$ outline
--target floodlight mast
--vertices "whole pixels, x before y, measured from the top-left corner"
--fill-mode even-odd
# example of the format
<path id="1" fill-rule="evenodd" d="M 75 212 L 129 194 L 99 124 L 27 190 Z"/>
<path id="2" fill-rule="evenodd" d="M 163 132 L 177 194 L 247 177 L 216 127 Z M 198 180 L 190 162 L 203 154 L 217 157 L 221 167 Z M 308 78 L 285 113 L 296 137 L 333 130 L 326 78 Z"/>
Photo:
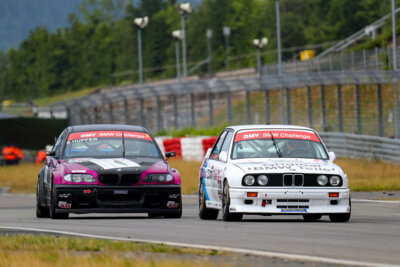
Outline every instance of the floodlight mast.
<path id="1" fill-rule="evenodd" d="M 175 42 L 176 63 L 176 68 L 177 82 L 179 82 L 181 81 L 180 70 L 180 62 L 179 47 L 179 43 L 181 39 L 182 41 L 182 31 L 180 30 L 176 30 L 172 32 L 172 36 Z"/>
<path id="2" fill-rule="evenodd" d="M 257 71 L 259 75 L 260 78 L 261 76 L 261 64 L 262 66 L 261 59 L 261 49 L 268 44 L 268 39 L 265 37 L 264 37 L 260 39 L 255 39 L 253 40 L 253 44 L 257 49 Z"/>
<path id="3" fill-rule="evenodd" d="M 185 16 L 191 14 L 192 10 L 191 3 L 187 2 L 185 3 L 180 3 L 178 7 L 179 7 L 179 11 L 181 15 L 182 38 L 182 47 L 183 67 L 183 78 L 185 84 L 187 80 L 187 64 L 186 45 L 186 41 L 185 20 Z M 186 93 L 186 106 L 187 110 L 186 115 L 186 126 L 189 126 L 189 95 L 190 94 Z M 193 114 L 192 115 L 192 126 L 194 125 Z M 194 104 L 193 102 L 192 105 Z"/>
<path id="4" fill-rule="evenodd" d="M 134 19 L 134 23 L 138 30 L 138 51 L 139 71 L 139 84 L 141 88 L 143 85 L 143 72 L 142 53 L 142 42 L 141 31 L 148 25 L 149 21 L 148 17 L 146 16 L 144 17 L 139 17 Z"/>

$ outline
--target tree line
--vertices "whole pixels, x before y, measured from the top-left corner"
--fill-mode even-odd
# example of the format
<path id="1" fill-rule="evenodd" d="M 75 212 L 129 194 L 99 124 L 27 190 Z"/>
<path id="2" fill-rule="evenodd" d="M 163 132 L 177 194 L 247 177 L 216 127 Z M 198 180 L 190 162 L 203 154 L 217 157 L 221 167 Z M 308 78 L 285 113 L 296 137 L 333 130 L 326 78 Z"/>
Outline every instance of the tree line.
<path id="1" fill-rule="evenodd" d="M 181 28 L 181 18 L 175 0 L 141 0 L 139 4 L 130 0 L 82 0 L 76 12 L 69 15 L 69 26 L 52 32 L 44 27 L 34 28 L 18 48 L 0 52 L 0 96 L 24 100 L 77 90 L 87 87 L 105 86 L 114 82 L 118 83 L 137 82 L 137 74 L 113 78 L 110 74 L 138 69 L 137 42 L 137 31 L 133 22 L 134 17 L 149 16 L 149 24 L 142 32 L 143 56 L 144 69 L 154 69 L 144 74 L 145 80 L 175 76 L 175 67 L 161 68 L 175 65 L 175 44 L 170 32 Z M 274 0 L 203 0 L 195 5 L 193 12 L 186 20 L 188 62 L 197 62 L 207 58 L 207 40 L 205 34 L 207 29 L 212 29 L 212 71 L 225 69 L 225 41 L 222 29 L 225 25 L 231 28 L 230 44 L 231 68 L 255 66 L 255 49 L 252 45 L 253 38 L 267 37 L 270 41 L 263 51 L 276 50 L 276 18 Z M 361 29 L 373 21 L 390 12 L 390 0 L 280 0 L 281 29 L 282 46 L 286 48 L 334 41 L 342 39 Z M 264 62 L 275 62 L 276 53 L 266 53 L 263 57 Z M 296 56 L 294 52 L 285 52 L 284 59 Z M 207 70 L 205 65 L 200 71 Z"/>

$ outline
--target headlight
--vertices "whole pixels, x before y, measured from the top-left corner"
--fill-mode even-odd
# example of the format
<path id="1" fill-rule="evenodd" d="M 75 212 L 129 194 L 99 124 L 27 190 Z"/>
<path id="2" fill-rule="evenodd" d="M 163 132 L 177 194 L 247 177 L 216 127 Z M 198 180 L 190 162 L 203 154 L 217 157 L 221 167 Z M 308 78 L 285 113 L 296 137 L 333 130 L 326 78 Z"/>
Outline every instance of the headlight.
<path id="1" fill-rule="evenodd" d="M 170 174 L 150 174 L 145 177 L 144 182 L 148 183 L 161 182 L 159 183 L 169 182 L 173 180 L 173 176 Z"/>
<path id="2" fill-rule="evenodd" d="M 319 175 L 317 178 L 317 183 L 322 186 L 323 186 L 327 185 L 328 181 L 328 177 L 325 175 Z"/>
<path id="3" fill-rule="evenodd" d="M 262 186 L 263 186 L 267 185 L 269 180 L 267 176 L 265 175 L 259 175 L 257 178 L 257 183 Z"/>
<path id="4" fill-rule="evenodd" d="M 85 182 L 89 183 L 96 182 L 96 180 L 92 175 L 88 174 L 68 174 L 64 176 L 64 180 L 71 182 L 72 182 L 76 183 Z"/>
<path id="5" fill-rule="evenodd" d="M 340 177 L 336 176 L 332 176 L 331 178 L 330 176 L 329 183 L 333 186 L 337 186 L 339 185 L 341 180 Z"/>
<path id="6" fill-rule="evenodd" d="M 254 185 L 255 181 L 255 177 L 251 175 L 248 175 L 244 177 L 244 184 L 249 186 Z"/>

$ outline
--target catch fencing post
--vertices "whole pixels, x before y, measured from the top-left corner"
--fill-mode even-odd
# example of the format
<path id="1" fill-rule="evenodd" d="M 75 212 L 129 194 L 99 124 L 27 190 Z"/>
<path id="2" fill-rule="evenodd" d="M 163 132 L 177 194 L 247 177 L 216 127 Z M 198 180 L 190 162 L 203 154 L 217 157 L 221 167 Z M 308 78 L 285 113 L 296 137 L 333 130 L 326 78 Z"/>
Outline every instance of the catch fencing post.
<path id="1" fill-rule="evenodd" d="M 376 70 L 379 70 L 379 59 L 378 56 L 379 58 L 378 49 L 376 46 L 375 48 L 375 64 Z"/>
<path id="2" fill-rule="evenodd" d="M 357 126 L 357 132 L 358 134 L 362 134 L 362 123 L 361 110 L 360 91 L 360 87 L 359 83 L 356 83 L 355 87 L 356 103 L 356 108 Z"/>
<path id="3" fill-rule="evenodd" d="M 192 93 L 190 94 L 191 110 L 191 125 L 192 127 L 196 127 L 195 114 L 195 98 L 194 93 Z"/>
<path id="4" fill-rule="evenodd" d="M 290 88 L 286 88 L 286 100 L 287 116 L 287 123 L 290 124 L 291 124 L 291 101 Z"/>
<path id="5" fill-rule="evenodd" d="M 326 109 L 325 92 L 325 87 L 322 83 L 320 90 L 321 90 L 321 108 L 322 126 L 322 130 L 325 131 L 326 131 L 327 127 L 326 122 Z"/>
<path id="6" fill-rule="evenodd" d="M 118 91 L 119 96 L 123 99 L 123 110 L 124 122 L 125 124 L 129 124 L 128 113 L 128 101 L 127 97 L 122 91 Z"/>
<path id="7" fill-rule="evenodd" d="M 339 128 L 339 132 L 343 132 L 343 118 L 342 101 L 342 88 L 340 84 L 337 84 L 337 96 L 338 112 Z"/>
<path id="8" fill-rule="evenodd" d="M 266 123 L 269 124 L 271 123 L 270 108 L 270 97 L 269 90 L 265 90 L 265 94 L 266 110 Z"/>
<path id="9" fill-rule="evenodd" d="M 313 124 L 312 111 L 312 96 L 311 87 L 309 86 L 307 86 L 307 95 L 308 111 L 308 116 L 309 124 L 310 128 L 313 128 Z"/>
<path id="10" fill-rule="evenodd" d="M 250 91 L 248 90 L 246 90 L 246 103 L 247 119 L 247 123 L 250 124 L 251 124 L 251 112 L 250 95 Z"/>
<path id="11" fill-rule="evenodd" d="M 146 127 L 145 114 L 144 115 L 145 101 L 143 97 L 139 99 L 140 103 L 140 121 L 142 126 L 145 127 Z"/>
<path id="12" fill-rule="evenodd" d="M 382 90 L 381 85 L 379 82 L 377 85 L 377 95 L 378 109 L 378 113 L 379 135 L 382 137 L 384 137 L 384 130 L 383 113 L 382 95 Z"/>

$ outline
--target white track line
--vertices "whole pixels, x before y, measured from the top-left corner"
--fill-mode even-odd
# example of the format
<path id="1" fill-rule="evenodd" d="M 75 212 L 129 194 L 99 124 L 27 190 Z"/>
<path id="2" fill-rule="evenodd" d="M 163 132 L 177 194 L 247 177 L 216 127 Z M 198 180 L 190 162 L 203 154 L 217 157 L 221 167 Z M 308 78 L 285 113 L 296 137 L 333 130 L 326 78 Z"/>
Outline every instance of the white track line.
<path id="1" fill-rule="evenodd" d="M 244 249 L 215 246 L 198 245 L 185 243 L 173 242 L 167 242 L 155 240 L 136 239 L 116 237 L 96 235 L 64 231 L 50 230 L 33 228 L 11 227 L 0 226 L 0 229 L 17 230 L 21 231 L 38 232 L 57 234 L 89 238 L 106 239 L 108 240 L 125 241 L 143 243 L 162 244 L 171 246 L 188 248 L 214 250 L 233 253 L 254 255 L 255 256 L 274 257 L 291 260 L 302 261 L 307 261 L 325 263 L 342 265 L 347 266 L 377 267 L 397 267 L 400 265 L 395 265 L 379 263 L 368 262 L 348 260 L 342 260 L 338 259 L 314 256 L 309 256 L 297 254 L 283 253 L 275 252 Z"/>
<path id="2" fill-rule="evenodd" d="M 395 201 L 387 200 L 378 200 L 362 199 L 352 199 L 352 203 L 353 201 L 356 202 L 365 202 L 378 203 L 382 203 L 386 204 L 384 203 L 395 204 L 400 204 L 400 201 L 393 200 Z"/>

